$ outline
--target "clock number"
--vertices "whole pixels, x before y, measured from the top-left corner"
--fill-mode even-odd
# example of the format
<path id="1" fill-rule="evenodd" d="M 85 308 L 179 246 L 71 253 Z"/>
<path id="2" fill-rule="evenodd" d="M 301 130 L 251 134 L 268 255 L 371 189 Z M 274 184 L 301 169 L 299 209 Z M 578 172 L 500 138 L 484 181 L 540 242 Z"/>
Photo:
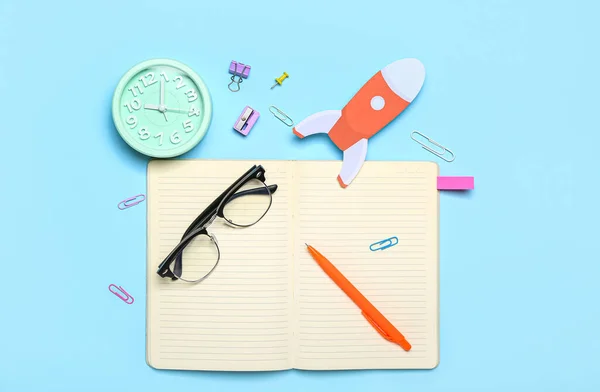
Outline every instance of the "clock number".
<path id="1" fill-rule="evenodd" d="M 130 113 L 133 113 L 134 109 L 136 111 L 140 109 L 141 107 L 141 103 L 139 99 L 135 98 L 130 102 L 132 103 L 125 103 L 124 106 L 127 107 Z"/>
<path id="2" fill-rule="evenodd" d="M 146 140 L 150 137 L 150 133 L 148 132 L 146 128 L 141 128 L 138 132 L 138 134 L 142 140 Z"/>
<path id="3" fill-rule="evenodd" d="M 153 137 L 156 138 L 160 138 L 159 142 L 159 146 L 162 146 L 163 142 L 163 132 L 159 132 L 158 134 Z"/>
<path id="4" fill-rule="evenodd" d="M 188 117 L 195 116 L 200 116 L 200 110 L 196 108 L 193 106 L 191 106 L 188 115 Z"/>
<path id="5" fill-rule="evenodd" d="M 192 89 L 190 89 L 185 93 L 188 98 L 188 102 L 192 102 L 196 100 L 198 97 L 197 93 Z"/>
<path id="6" fill-rule="evenodd" d="M 127 121 L 126 121 L 129 126 L 130 124 L 130 129 L 132 129 L 136 127 L 138 123 L 137 118 L 134 116 L 132 115 L 128 117 Z"/>
<path id="7" fill-rule="evenodd" d="M 194 127 L 192 122 L 190 121 L 192 120 L 187 120 L 183 122 L 183 126 L 186 133 L 187 133 L 192 131 Z"/>
<path id="8" fill-rule="evenodd" d="M 170 140 L 172 144 L 178 144 L 181 140 L 180 136 L 178 135 L 178 131 L 174 131 L 172 135 L 170 136 Z"/>
<path id="9" fill-rule="evenodd" d="M 165 82 L 169 82 L 169 79 L 165 72 L 161 72 L 160 75 L 161 76 L 164 78 Z"/>
<path id="10" fill-rule="evenodd" d="M 149 72 L 144 76 L 139 78 L 138 80 L 142 82 L 145 88 L 159 81 L 155 80 L 155 75 L 153 72 Z M 150 80 L 148 83 L 146 80 L 149 76 Z"/>
<path id="11" fill-rule="evenodd" d="M 141 108 L 141 103 L 139 99 L 136 98 L 132 100 L 131 105 L 132 109 L 137 111 L 138 110 Z"/>
<path id="12" fill-rule="evenodd" d="M 176 88 L 177 89 L 179 89 L 185 86 L 184 82 L 183 84 L 183 80 L 182 76 L 178 76 L 173 79 L 174 81 L 178 81 Z"/>
<path id="13" fill-rule="evenodd" d="M 139 94 L 143 94 L 143 88 L 142 88 L 137 84 L 132 87 L 127 89 L 132 93 L 134 97 L 137 97 L 138 95 L 135 90 L 136 89 L 138 90 Z"/>

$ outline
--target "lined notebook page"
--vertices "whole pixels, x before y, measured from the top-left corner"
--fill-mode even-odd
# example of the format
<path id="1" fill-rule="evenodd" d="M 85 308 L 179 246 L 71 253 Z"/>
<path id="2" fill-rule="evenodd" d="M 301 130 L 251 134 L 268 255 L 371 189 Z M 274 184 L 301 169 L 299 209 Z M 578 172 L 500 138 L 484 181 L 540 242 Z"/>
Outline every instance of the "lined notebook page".
<path id="1" fill-rule="evenodd" d="M 224 224 L 220 217 L 209 227 L 209 232 L 216 234 L 221 251 L 221 261 L 210 277 L 201 283 L 191 284 L 159 277 L 156 273 L 158 265 L 180 240 L 182 234 L 199 213 L 257 161 L 155 160 L 148 165 L 148 259 L 147 282 L 147 361 L 150 366 L 161 369 L 206 370 L 278 370 L 291 368 L 292 312 L 291 223 L 290 162 L 270 162 L 265 166 L 267 184 L 279 184 L 271 208 L 265 217 L 254 226 L 242 229 L 236 229 Z M 184 263 L 197 255 L 192 248 L 184 254 Z"/>
<path id="2" fill-rule="evenodd" d="M 436 188 L 437 164 L 424 162 L 372 162 L 365 163 L 359 175 L 348 188 L 342 190 L 335 179 L 340 169 L 340 162 L 298 162 L 294 174 L 297 190 L 295 210 L 295 346 L 294 367 L 302 369 L 327 370 L 336 369 L 434 368 L 438 362 L 438 195 Z M 332 262 L 407 339 L 412 345 L 412 350 L 406 353 L 399 345 L 385 341 L 366 320 L 359 309 L 323 271 L 307 252 L 304 242 L 313 246 Z M 373 252 L 368 249 L 370 244 L 395 235 L 400 240 L 397 245 L 382 251 Z"/>

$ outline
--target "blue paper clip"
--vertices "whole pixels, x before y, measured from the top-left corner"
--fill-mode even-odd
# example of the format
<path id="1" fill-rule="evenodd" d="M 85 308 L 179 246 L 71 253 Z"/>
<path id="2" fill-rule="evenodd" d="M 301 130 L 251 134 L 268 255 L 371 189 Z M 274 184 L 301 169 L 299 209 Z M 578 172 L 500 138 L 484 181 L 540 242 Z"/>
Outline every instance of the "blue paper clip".
<path id="1" fill-rule="evenodd" d="M 398 238 L 395 236 L 374 243 L 370 245 L 370 250 L 373 251 L 384 250 L 397 244 L 398 244 Z M 378 247 L 376 246 L 381 245 Z"/>

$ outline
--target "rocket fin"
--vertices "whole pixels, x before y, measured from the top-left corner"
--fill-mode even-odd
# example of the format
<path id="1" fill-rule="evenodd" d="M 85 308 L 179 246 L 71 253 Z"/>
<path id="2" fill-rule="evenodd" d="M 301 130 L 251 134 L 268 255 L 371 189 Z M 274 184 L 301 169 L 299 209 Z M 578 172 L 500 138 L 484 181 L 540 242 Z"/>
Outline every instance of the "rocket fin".
<path id="1" fill-rule="evenodd" d="M 342 188 L 346 188 L 359 172 L 365 160 L 367 152 L 368 140 L 363 138 L 343 152 L 343 159 L 341 171 L 337 178 L 339 183 Z"/>
<path id="2" fill-rule="evenodd" d="M 319 133 L 328 133 L 341 116 L 341 110 L 328 110 L 326 111 L 318 112 L 308 117 L 296 125 L 293 129 L 293 133 L 300 138 L 304 138 L 304 137 Z"/>

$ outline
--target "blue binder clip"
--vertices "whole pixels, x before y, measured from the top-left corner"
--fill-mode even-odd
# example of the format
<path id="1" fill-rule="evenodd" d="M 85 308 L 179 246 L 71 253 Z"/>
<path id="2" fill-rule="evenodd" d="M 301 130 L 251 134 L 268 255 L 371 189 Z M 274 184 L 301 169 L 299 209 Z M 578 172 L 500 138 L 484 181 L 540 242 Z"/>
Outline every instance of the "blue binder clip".
<path id="1" fill-rule="evenodd" d="M 398 238 L 395 236 L 374 243 L 370 245 L 370 250 L 373 251 L 384 250 L 397 244 L 398 244 Z"/>

